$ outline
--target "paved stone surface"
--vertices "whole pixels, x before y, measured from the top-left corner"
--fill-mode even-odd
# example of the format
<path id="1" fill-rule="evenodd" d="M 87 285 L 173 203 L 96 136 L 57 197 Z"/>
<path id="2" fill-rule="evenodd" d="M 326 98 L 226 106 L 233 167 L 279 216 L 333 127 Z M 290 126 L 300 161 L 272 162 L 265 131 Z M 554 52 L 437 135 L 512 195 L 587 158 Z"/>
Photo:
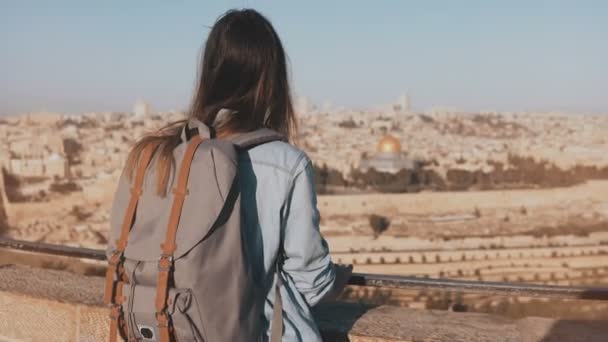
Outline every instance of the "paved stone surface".
<path id="1" fill-rule="evenodd" d="M 76 336 L 78 320 L 77 317 L 77 306 L 63 303 L 54 302 L 6 292 L 0 292 L 0 336 L 8 337 L 12 340 L 23 341 L 74 341 Z"/>
<path id="2" fill-rule="evenodd" d="M 0 291 L 18 293 L 34 297 L 50 299 L 55 301 L 82 304 L 103 306 L 103 279 L 99 277 L 83 276 L 67 272 L 55 270 L 40 269 L 22 265 L 4 265 L 0 267 Z"/>

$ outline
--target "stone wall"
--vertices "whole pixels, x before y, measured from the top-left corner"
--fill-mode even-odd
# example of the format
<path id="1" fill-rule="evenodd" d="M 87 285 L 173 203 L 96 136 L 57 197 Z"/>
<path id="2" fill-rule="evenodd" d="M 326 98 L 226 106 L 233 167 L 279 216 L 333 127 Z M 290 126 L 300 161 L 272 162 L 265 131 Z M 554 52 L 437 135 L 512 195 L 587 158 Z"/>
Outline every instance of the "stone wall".
<path id="1" fill-rule="evenodd" d="M 326 341 L 379 342 L 397 341 L 410 342 L 467 342 L 471 341 L 504 342 L 604 342 L 608 340 L 608 322 L 592 321 L 588 322 L 564 321 L 533 317 L 516 320 L 492 315 L 438 311 L 418 310 L 387 306 L 372 307 L 349 303 L 334 303 L 315 308 L 316 318 Z M 25 266 L 5 265 L 0 267 L 0 341 L 107 341 L 108 320 L 107 310 L 102 304 L 103 278 L 81 276 L 63 271 L 45 270 Z"/>

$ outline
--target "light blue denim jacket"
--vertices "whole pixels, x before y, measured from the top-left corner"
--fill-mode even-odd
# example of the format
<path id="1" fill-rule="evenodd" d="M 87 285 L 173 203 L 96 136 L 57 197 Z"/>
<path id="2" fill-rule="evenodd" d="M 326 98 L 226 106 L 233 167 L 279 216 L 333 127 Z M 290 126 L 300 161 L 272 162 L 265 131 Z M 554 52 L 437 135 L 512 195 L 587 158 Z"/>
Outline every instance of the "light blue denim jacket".
<path id="1" fill-rule="evenodd" d="M 335 274 L 327 244 L 321 235 L 319 229 L 320 216 L 317 206 L 312 163 L 305 153 L 284 142 L 274 141 L 239 152 L 239 166 L 245 242 L 248 256 L 251 260 L 256 280 L 266 291 L 264 310 L 268 341 L 270 333 L 270 325 L 275 294 L 276 275 L 275 262 L 281 246 L 283 254 L 281 295 L 283 304 L 283 341 L 303 341 L 308 342 L 321 341 L 320 333 L 312 316 L 310 308 L 316 304 L 332 289 L 335 278 Z"/>

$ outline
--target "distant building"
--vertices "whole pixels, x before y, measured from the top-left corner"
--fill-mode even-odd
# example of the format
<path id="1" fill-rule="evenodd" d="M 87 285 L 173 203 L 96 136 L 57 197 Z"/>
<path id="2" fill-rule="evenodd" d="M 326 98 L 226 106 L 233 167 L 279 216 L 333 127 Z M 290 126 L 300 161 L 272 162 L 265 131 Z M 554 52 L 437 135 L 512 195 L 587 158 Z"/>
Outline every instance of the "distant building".
<path id="1" fill-rule="evenodd" d="M 17 175 L 21 177 L 44 177 L 44 164 L 42 159 L 11 159 L 9 165 L 8 169 L 10 173 Z"/>
<path id="2" fill-rule="evenodd" d="M 78 137 L 79 130 L 76 124 L 72 123 L 71 123 L 64 125 L 64 126 L 61 130 L 61 135 L 65 137 L 75 138 Z"/>
<path id="3" fill-rule="evenodd" d="M 44 176 L 51 178 L 66 178 L 68 171 L 68 166 L 67 161 L 62 155 L 55 153 L 51 153 L 48 157 L 44 162 Z"/>
<path id="4" fill-rule="evenodd" d="M 149 115 L 151 111 L 151 108 L 149 104 L 143 100 L 142 99 L 138 99 L 135 103 L 133 109 L 134 117 L 138 119 L 141 119 Z"/>
<path id="5" fill-rule="evenodd" d="M 58 134 L 44 134 L 38 131 L 36 140 L 28 136 L 23 136 L 9 139 L 8 144 L 7 143 L 10 154 L 18 158 L 35 159 L 42 158 L 50 153 L 57 153 L 62 154 L 64 153 L 63 142 L 63 138 Z"/>
<path id="6" fill-rule="evenodd" d="M 66 160 L 62 155 L 55 153 L 51 153 L 48 157 L 44 158 L 28 159 L 10 159 L 8 166 L 8 171 L 21 177 L 32 177 L 55 178 L 65 178 L 68 170 L 68 165 Z"/>
<path id="7" fill-rule="evenodd" d="M 41 132 L 40 137 L 40 143 L 42 143 L 47 151 L 51 153 L 64 154 L 64 150 L 63 139 L 59 134 L 51 134 L 43 135 Z"/>
<path id="8" fill-rule="evenodd" d="M 22 136 L 24 137 L 19 137 L 9 140 L 8 145 L 8 149 L 12 155 L 20 159 L 24 158 L 29 159 L 41 159 L 47 152 L 45 145 L 41 143 L 37 140 L 27 136 Z"/>
<path id="9" fill-rule="evenodd" d="M 368 171 L 370 169 L 374 169 L 379 172 L 396 173 L 403 169 L 411 170 L 417 168 L 418 166 L 416 162 L 408 157 L 407 152 L 402 151 L 402 147 L 400 141 L 396 138 L 390 135 L 386 135 L 378 142 L 376 155 L 367 158 L 363 158 L 360 162 L 359 169 L 364 172 Z"/>
<path id="10" fill-rule="evenodd" d="M 410 112 L 410 99 L 408 94 L 407 93 L 400 96 L 395 104 L 393 104 L 393 111 L 396 113 L 406 113 Z"/>
<path id="11" fill-rule="evenodd" d="M 47 112 L 35 112 L 33 113 L 28 113 L 24 115 L 25 122 L 30 125 L 36 125 L 51 126 L 62 120 L 65 115 L 61 113 Z"/>

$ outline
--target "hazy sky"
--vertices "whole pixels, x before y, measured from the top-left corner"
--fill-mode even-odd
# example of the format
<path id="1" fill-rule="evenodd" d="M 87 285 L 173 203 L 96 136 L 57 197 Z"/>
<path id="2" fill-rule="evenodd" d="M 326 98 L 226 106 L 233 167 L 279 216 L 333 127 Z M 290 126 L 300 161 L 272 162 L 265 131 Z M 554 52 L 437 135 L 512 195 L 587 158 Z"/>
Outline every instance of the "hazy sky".
<path id="1" fill-rule="evenodd" d="M 414 110 L 425 110 L 435 105 L 470 110 L 550 110 L 608 112 L 608 1 L 536 1 L 532 0 L 512 1 L 286 1 L 190 1 L 178 0 L 156 1 L 37 1 L 1 0 L 0 5 L 0 113 L 43 110 L 71 112 L 94 111 L 129 111 L 137 98 L 142 97 L 158 110 L 185 109 L 190 101 L 200 51 L 210 26 L 221 13 L 232 7 L 253 7 L 268 16 L 279 32 L 291 61 L 292 77 L 297 94 L 305 95 L 318 105 L 328 101 L 335 105 L 363 108 L 393 101 L 403 92 L 409 91 Z"/>

